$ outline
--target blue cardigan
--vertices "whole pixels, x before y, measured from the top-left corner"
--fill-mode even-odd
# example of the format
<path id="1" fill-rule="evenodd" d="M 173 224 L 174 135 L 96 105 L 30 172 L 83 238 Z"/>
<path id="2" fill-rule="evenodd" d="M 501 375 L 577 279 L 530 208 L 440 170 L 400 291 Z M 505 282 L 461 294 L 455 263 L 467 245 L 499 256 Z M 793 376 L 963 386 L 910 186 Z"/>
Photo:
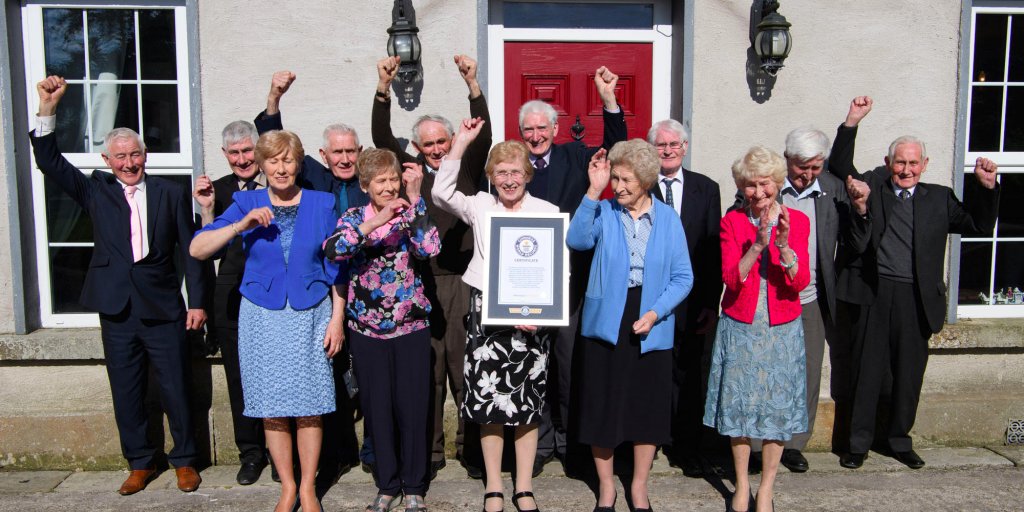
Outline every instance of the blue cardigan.
<path id="1" fill-rule="evenodd" d="M 570 223 L 567 236 L 567 245 L 574 250 L 587 250 L 595 248 L 583 312 L 581 331 L 584 336 L 600 339 L 613 344 L 617 343 L 627 295 L 629 268 L 629 252 L 621 219 L 622 207 L 613 200 L 594 201 L 585 196 Z M 692 287 L 693 277 L 684 230 L 675 210 L 658 200 L 653 200 L 654 220 L 644 257 L 643 281 L 640 308 L 642 314 L 653 310 L 659 318 L 649 333 L 641 337 L 641 353 L 672 348 L 674 337 L 674 308 L 685 299 Z"/>
<path id="2" fill-rule="evenodd" d="M 287 266 L 285 262 L 277 225 L 273 223 L 267 228 L 260 226 L 241 233 L 246 261 L 240 291 L 248 300 L 266 309 L 277 310 L 283 309 L 286 303 L 296 310 L 306 309 L 319 303 L 330 291 L 330 286 L 338 282 L 339 265 L 324 258 L 322 247 L 324 241 L 335 229 L 334 198 L 331 194 L 303 189 L 299 206 Z M 198 232 L 214 230 L 241 220 L 251 210 L 261 207 L 271 207 L 269 193 L 265 190 L 240 191 L 233 194 L 234 203 L 221 215 Z"/>

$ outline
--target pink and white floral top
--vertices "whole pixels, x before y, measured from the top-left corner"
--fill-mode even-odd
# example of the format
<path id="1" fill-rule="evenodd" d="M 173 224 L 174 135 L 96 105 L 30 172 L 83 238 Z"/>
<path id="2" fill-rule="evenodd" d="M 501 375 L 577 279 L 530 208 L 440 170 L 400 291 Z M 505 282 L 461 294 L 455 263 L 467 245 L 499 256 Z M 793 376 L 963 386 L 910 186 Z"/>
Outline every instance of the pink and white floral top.
<path id="1" fill-rule="evenodd" d="M 372 205 L 348 209 L 339 220 L 335 232 L 324 242 L 324 252 L 328 258 L 340 262 L 347 262 L 349 282 L 346 307 L 349 328 L 372 338 L 389 339 L 429 327 L 428 316 L 432 306 L 426 296 L 413 259 L 424 260 L 439 254 L 441 245 L 438 231 L 427 215 L 425 203 L 421 197 L 415 205 L 368 235 L 363 235 L 359 228 L 365 219 L 373 217 L 377 213 Z"/>

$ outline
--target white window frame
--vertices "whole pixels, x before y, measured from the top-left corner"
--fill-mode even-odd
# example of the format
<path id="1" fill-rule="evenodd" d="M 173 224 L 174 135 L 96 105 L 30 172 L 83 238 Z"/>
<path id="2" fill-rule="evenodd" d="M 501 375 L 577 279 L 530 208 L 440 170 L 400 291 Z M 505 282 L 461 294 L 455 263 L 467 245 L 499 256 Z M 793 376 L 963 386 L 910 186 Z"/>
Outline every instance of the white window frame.
<path id="1" fill-rule="evenodd" d="M 972 7 L 969 49 L 970 61 L 968 71 L 967 87 L 968 95 L 965 102 L 967 110 L 967 128 L 964 132 L 965 159 L 962 170 L 964 179 L 972 179 L 974 163 L 979 156 L 990 159 L 1000 165 L 999 178 L 1007 174 L 1024 174 L 1024 152 L 1004 152 L 1000 151 L 970 152 L 970 126 L 973 91 L 975 85 L 999 87 L 1004 88 L 1003 105 L 1000 121 L 1000 146 L 1004 143 L 1004 134 L 1006 123 L 1006 88 L 1010 86 L 1024 86 L 1024 82 L 1006 82 L 1009 71 L 1009 46 L 1012 34 L 1012 24 L 1008 25 L 1004 65 L 1004 76 L 995 81 L 986 76 L 985 82 L 974 82 L 974 63 L 976 24 L 978 14 L 993 14 L 1024 15 L 1024 7 Z M 1024 305 L 990 305 L 970 304 L 962 305 L 957 303 L 957 318 L 1024 318 Z M 999 225 L 998 218 L 991 237 L 961 237 L 958 249 L 965 243 L 992 243 L 992 255 L 989 267 L 989 290 L 986 295 L 992 297 L 995 278 L 996 242 L 1024 242 L 1024 237 L 997 237 Z M 1004 197 L 1000 200 L 1013 199 Z"/>
<path id="2" fill-rule="evenodd" d="M 156 84 L 177 85 L 178 98 L 179 153 L 148 153 L 146 167 L 147 173 L 156 176 L 188 176 L 191 182 L 193 174 L 192 145 L 192 123 L 188 28 L 185 5 L 176 4 L 162 5 L 124 3 L 70 4 L 56 2 L 43 4 L 30 4 L 22 7 L 22 28 L 25 39 L 26 91 L 30 91 L 27 100 L 28 118 L 34 127 L 38 104 L 35 84 L 44 78 L 46 73 L 44 43 L 43 8 L 148 10 L 163 9 L 174 11 L 177 63 L 176 80 L 143 80 L 138 70 L 141 65 L 141 54 L 138 50 L 139 38 L 136 38 L 136 79 L 115 81 L 119 83 L 129 82 L 143 85 Z M 53 307 L 49 249 L 53 247 L 92 247 L 94 243 L 49 243 L 47 229 L 44 179 L 32 155 L 32 198 L 35 221 L 36 260 L 38 277 L 41 323 L 43 327 L 56 328 L 99 327 L 99 319 L 96 313 L 54 313 Z M 110 171 L 99 153 L 70 153 L 63 155 L 86 175 L 96 169 Z M 140 130 L 142 126 L 141 94 L 139 95 Z M 88 56 L 85 61 L 86 76 L 89 77 Z M 84 87 L 86 98 L 90 97 L 89 87 Z M 90 84 L 105 83 L 99 80 L 88 80 Z M 82 83 L 82 80 L 69 80 L 70 83 Z M 139 18 L 136 13 L 136 31 Z M 103 222 L 100 218 L 92 222 Z"/>
<path id="3" fill-rule="evenodd" d="M 488 98 L 505 98 L 505 73 L 504 46 L 505 42 L 623 42 L 652 43 L 652 64 L 651 121 L 670 117 L 672 71 L 671 67 L 656 64 L 671 62 L 673 28 L 671 24 L 671 4 L 666 0 L 626 1 L 608 3 L 638 3 L 653 4 L 653 15 L 655 23 L 650 29 L 575 29 L 553 28 L 507 28 L 503 25 L 487 23 L 488 46 L 487 60 L 488 86 Z M 491 111 L 492 129 L 497 142 L 505 140 L 505 101 L 495 101 L 488 105 Z M 492 0 L 490 9 L 501 9 L 502 1 Z M 585 0 L 592 3 L 603 0 Z M 665 20 L 668 24 L 657 24 Z"/>

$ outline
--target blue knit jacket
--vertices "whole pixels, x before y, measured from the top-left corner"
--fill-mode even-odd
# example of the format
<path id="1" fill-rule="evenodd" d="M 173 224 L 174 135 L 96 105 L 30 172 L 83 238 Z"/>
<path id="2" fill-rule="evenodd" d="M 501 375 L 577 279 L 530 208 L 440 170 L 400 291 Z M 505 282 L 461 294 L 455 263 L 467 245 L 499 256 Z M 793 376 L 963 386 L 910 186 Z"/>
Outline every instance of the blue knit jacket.
<path id="1" fill-rule="evenodd" d="M 629 268 L 629 252 L 620 216 L 623 208 L 614 200 L 593 201 L 585 195 L 569 226 L 566 245 L 575 250 L 595 249 L 583 311 L 581 330 L 583 335 L 616 344 L 627 295 Z M 657 200 L 653 200 L 654 222 L 645 253 L 640 315 L 653 310 L 659 319 L 649 333 L 641 337 L 641 352 L 672 349 L 674 333 L 674 308 L 685 299 L 692 287 L 693 277 L 684 231 L 675 209 Z"/>

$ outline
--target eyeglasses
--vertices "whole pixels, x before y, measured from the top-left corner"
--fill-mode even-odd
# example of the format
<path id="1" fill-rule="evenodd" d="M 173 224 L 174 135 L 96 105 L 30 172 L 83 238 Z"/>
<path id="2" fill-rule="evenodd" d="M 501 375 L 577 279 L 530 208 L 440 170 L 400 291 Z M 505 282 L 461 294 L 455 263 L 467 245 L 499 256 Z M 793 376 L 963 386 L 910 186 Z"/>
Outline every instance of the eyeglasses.
<path id="1" fill-rule="evenodd" d="M 676 141 L 668 143 L 659 143 L 654 145 L 655 148 L 660 151 L 667 149 L 677 150 L 683 147 L 683 143 Z"/>
<path id="2" fill-rule="evenodd" d="M 525 172 L 521 170 L 516 169 L 511 171 L 507 170 L 495 171 L 494 176 L 495 178 L 504 180 L 510 178 L 521 178 L 525 176 Z"/>

